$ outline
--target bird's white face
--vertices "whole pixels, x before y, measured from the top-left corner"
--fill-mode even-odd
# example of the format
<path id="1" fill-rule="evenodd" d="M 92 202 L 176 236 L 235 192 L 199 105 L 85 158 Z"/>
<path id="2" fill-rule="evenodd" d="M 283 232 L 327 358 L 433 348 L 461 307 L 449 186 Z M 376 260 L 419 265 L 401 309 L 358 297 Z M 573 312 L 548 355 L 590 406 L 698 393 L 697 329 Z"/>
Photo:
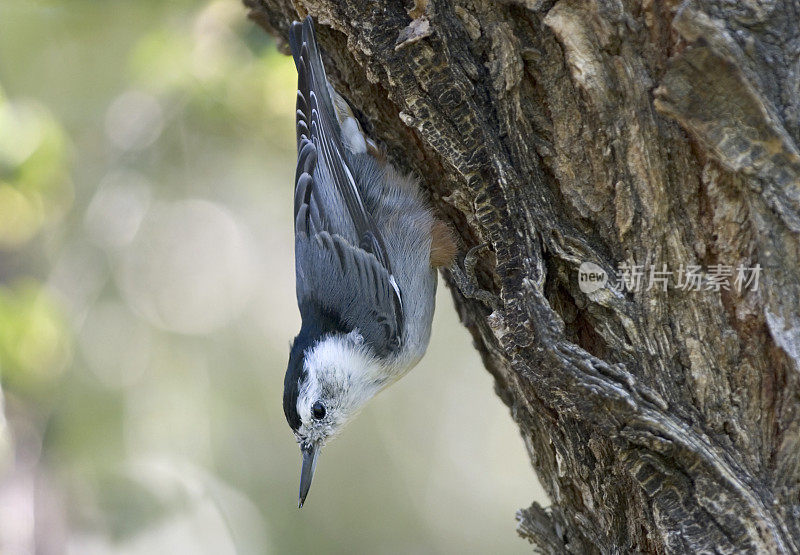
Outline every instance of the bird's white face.
<path id="1" fill-rule="evenodd" d="M 337 435 L 349 420 L 353 418 L 369 399 L 383 388 L 385 380 L 379 361 L 373 357 L 356 331 L 346 335 L 331 335 L 320 341 L 306 351 L 304 361 L 306 376 L 301 384 L 297 401 L 297 410 L 302 425 L 294 432 L 302 450 L 304 460 L 301 481 L 301 503 L 307 493 L 320 448 L 329 440 Z"/>
<path id="2" fill-rule="evenodd" d="M 306 352 L 304 363 L 307 377 L 301 385 L 297 403 L 297 407 L 302 423 L 297 432 L 299 441 L 311 441 L 321 446 L 329 439 L 335 436 L 344 426 L 383 385 L 376 378 L 380 378 L 379 363 L 369 352 L 356 332 L 345 335 L 332 335 L 319 342 Z"/>

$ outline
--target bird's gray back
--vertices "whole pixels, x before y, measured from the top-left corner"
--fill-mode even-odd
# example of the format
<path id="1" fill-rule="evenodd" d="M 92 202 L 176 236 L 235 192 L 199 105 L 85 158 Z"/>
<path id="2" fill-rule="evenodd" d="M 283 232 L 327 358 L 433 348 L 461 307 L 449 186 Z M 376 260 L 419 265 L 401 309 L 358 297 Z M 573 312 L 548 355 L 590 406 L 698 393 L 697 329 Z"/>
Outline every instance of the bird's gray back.
<path id="1" fill-rule="evenodd" d="M 385 241 L 395 278 L 401 290 L 405 317 L 404 334 L 404 351 L 399 357 L 416 359 L 422 356 L 428 343 L 436 288 L 436 271 L 430 266 L 431 233 L 434 220 L 431 210 L 421 196 L 417 182 L 411 178 L 400 174 L 390 164 L 381 164 L 368 154 L 356 154 L 349 157 L 368 210 L 373 216 Z"/>

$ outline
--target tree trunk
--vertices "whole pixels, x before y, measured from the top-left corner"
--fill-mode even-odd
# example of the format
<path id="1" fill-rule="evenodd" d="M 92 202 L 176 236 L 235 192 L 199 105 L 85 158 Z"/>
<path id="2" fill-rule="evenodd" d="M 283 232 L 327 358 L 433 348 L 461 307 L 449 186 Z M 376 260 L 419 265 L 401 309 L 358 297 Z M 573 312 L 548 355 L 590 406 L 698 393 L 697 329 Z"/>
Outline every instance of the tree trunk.
<path id="1" fill-rule="evenodd" d="M 533 465 L 553 502 L 546 510 L 536 504 L 518 513 L 519 533 L 550 553 L 744 551 L 800 553 L 800 154 L 800 3 L 796 0 L 684 0 L 558 0 L 418 0 L 416 5 L 380 0 L 305 0 L 245 0 L 254 19 L 272 33 L 285 38 L 288 24 L 308 12 L 314 16 L 332 82 L 354 106 L 368 133 L 386 146 L 392 163 L 419 176 L 437 211 L 455 227 L 465 248 L 487 242 L 478 262 L 478 283 L 497 297 L 494 309 L 453 291 L 455 303 L 526 442 Z M 588 294 L 578 283 L 581 263 L 592 262 L 610 281 Z M 698 290 L 679 286 L 683 271 L 695 265 L 707 272 Z M 759 285 L 736 282 L 738 268 L 762 268 Z M 642 286 L 618 287 L 620 278 L 632 277 L 623 266 L 642 268 Z M 731 270 L 718 292 L 713 284 Z"/>

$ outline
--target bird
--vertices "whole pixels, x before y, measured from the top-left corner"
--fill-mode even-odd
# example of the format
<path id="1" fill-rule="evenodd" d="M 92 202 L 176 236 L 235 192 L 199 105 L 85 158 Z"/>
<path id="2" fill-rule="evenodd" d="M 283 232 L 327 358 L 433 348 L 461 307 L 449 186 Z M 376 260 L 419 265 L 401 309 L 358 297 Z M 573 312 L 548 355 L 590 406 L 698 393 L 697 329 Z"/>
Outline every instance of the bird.
<path id="1" fill-rule="evenodd" d="M 292 22 L 289 32 L 289 43 L 298 74 L 296 113 L 297 162 L 294 185 L 294 216 L 296 295 L 302 322 L 300 330 L 292 343 L 284 383 L 283 407 L 286 418 L 300 447 L 302 459 L 298 506 L 302 507 L 308 494 L 321 448 L 338 434 L 371 398 L 401 378 L 421 360 L 429 344 L 437 283 L 437 269 L 450 267 L 458 251 L 452 229 L 435 215 L 423 197 L 417 180 L 391 166 L 384 152 L 366 134 L 347 101 L 333 87 L 327 78 L 311 15 L 301 21 Z"/>

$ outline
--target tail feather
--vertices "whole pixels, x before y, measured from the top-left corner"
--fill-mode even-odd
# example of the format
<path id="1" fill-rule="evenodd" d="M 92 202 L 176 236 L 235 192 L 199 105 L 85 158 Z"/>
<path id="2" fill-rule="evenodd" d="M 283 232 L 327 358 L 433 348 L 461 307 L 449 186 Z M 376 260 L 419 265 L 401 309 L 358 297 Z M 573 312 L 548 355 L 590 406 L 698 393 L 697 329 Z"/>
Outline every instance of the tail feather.
<path id="1" fill-rule="evenodd" d="M 327 120 L 338 126 L 340 121 L 331 94 L 330 86 L 328 82 L 317 41 L 312 18 L 308 15 L 303 22 L 294 22 L 291 27 L 289 35 L 291 51 L 298 71 L 298 92 L 304 97 L 310 110 L 310 96 L 313 91 L 319 109 L 327 112 Z M 306 123 L 311 120 L 311 113 L 304 113 Z M 341 128 L 335 130 L 341 137 Z"/>
<path id="2" fill-rule="evenodd" d="M 341 199 L 355 233 L 356 245 L 375 256 L 391 275 L 391 266 L 382 236 L 367 210 L 350 167 L 347 152 L 368 151 L 365 140 L 359 141 L 360 128 L 348 109 L 347 134 L 343 134 L 341 120 L 335 106 L 333 96 L 345 104 L 344 100 L 329 85 L 316 38 L 312 20 L 310 16 L 302 22 L 293 23 L 289 32 L 290 45 L 298 73 L 297 112 L 297 125 L 298 169 L 296 175 L 296 186 L 302 175 L 301 168 L 313 178 L 317 177 L 316 168 L 318 164 L 327 179 L 314 184 L 313 188 L 333 186 Z"/>

